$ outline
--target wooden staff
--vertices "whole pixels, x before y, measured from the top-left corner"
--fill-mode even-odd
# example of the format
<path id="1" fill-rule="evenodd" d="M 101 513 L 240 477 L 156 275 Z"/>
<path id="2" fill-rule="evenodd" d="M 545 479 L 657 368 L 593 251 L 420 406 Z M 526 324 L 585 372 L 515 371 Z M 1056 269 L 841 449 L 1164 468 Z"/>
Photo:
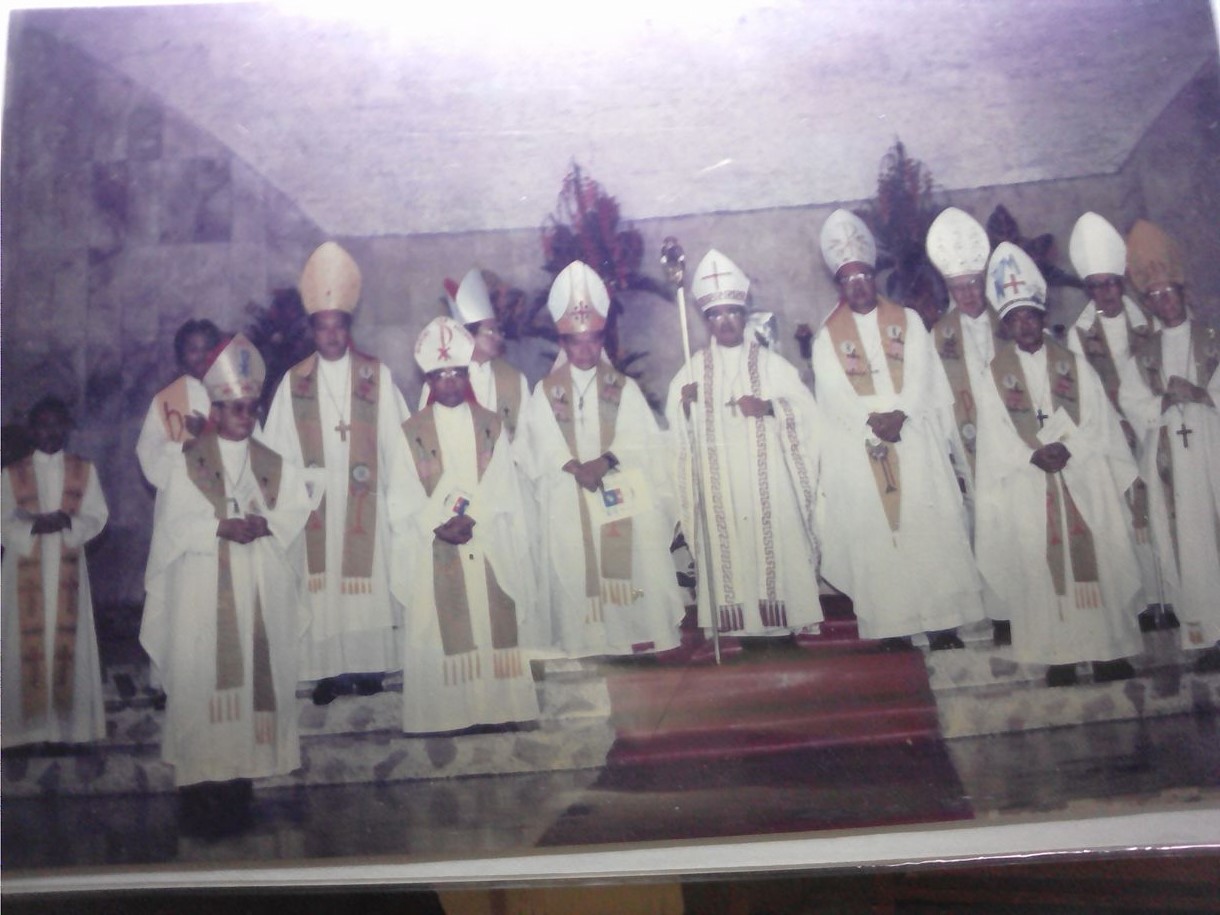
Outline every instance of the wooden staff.
<path id="1" fill-rule="evenodd" d="M 719 665 L 721 661 L 717 605 L 711 579 L 712 571 L 709 538 L 710 522 L 707 514 L 708 508 L 704 496 L 702 449 L 703 445 L 699 423 L 692 420 L 694 451 L 692 455 L 692 478 L 694 486 L 694 497 L 700 508 L 696 512 L 696 520 L 700 529 L 696 533 L 700 543 L 703 562 L 697 578 L 697 587 L 706 587 L 709 607 L 715 663 Z M 684 284 L 684 253 L 676 238 L 669 236 L 662 241 L 661 262 L 668 279 L 675 289 L 680 321 L 685 363 L 686 376 L 694 381 L 692 355 L 687 317 Z"/>

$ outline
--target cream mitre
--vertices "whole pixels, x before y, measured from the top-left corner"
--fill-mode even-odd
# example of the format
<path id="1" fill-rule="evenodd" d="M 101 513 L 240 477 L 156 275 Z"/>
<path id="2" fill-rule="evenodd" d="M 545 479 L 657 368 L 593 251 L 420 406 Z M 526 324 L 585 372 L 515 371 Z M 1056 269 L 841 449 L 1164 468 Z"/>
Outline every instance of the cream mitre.
<path id="1" fill-rule="evenodd" d="M 1127 266 L 1127 246 L 1122 237 L 1112 224 L 1095 212 L 1086 212 L 1076 222 L 1070 237 L 1069 256 L 1074 269 L 1082 280 L 1095 275 L 1110 275 L 1123 276 Z"/>
<path id="2" fill-rule="evenodd" d="M 329 240 L 317 248 L 310 256 L 303 270 L 298 286 L 306 313 L 311 315 L 321 312 L 334 310 L 351 313 L 355 310 L 361 291 L 361 272 L 352 257 L 337 243 Z"/>
<path id="3" fill-rule="evenodd" d="M 229 402 L 261 395 L 265 378 L 265 363 L 256 347 L 243 335 L 238 333 L 220 348 L 214 357 L 202 380 L 211 402 Z"/>
<path id="4" fill-rule="evenodd" d="M 474 324 L 497 317 L 488 290 L 481 268 L 472 268 L 464 277 L 454 293 L 448 299 L 451 316 L 464 325 Z"/>
<path id="5" fill-rule="evenodd" d="M 580 261 L 573 261 L 558 274 L 552 284 L 547 301 L 548 310 L 560 335 L 603 330 L 609 312 L 610 300 L 608 290 L 598 274 L 588 265 Z"/>
<path id="6" fill-rule="evenodd" d="M 450 368 L 465 368 L 469 366 L 474 349 L 474 339 L 461 323 L 448 316 L 441 316 L 431 320 L 420 333 L 415 349 L 416 362 L 424 373 Z"/>
<path id="7" fill-rule="evenodd" d="M 697 306 L 704 312 L 718 305 L 746 306 L 750 282 L 744 272 L 731 260 L 716 249 L 711 249 L 697 265 L 691 287 L 691 292 Z"/>
<path id="8" fill-rule="evenodd" d="M 1047 287 L 1045 280 L 1035 263 L 1023 249 L 1009 242 L 1001 242 L 992 254 L 987 267 L 986 296 L 1001 318 L 1018 307 L 1032 307 L 1045 312 Z"/>
<path id="9" fill-rule="evenodd" d="M 945 279 L 982 274 L 986 268 L 991 249 L 989 237 L 983 226 L 969 214 L 955 207 L 948 207 L 937 216 L 929 228 L 926 240 L 926 250 L 929 259 Z"/>
<path id="10" fill-rule="evenodd" d="M 820 236 L 820 247 L 823 258 L 832 275 L 836 275 L 848 263 L 862 263 L 874 268 L 876 261 L 876 243 L 873 235 L 865 223 L 857 216 L 846 209 L 838 209 L 831 214 L 823 225 Z"/>

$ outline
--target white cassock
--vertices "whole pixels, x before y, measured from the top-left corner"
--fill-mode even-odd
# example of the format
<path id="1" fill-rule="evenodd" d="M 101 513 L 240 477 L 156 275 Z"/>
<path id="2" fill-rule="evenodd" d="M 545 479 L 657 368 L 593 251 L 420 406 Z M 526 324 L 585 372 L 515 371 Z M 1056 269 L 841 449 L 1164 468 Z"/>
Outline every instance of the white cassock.
<path id="1" fill-rule="evenodd" d="M 1095 372 L 1081 359 L 1077 359 L 1080 423 L 1067 434 L 1059 437 L 1072 456 L 1053 482 L 1065 484 L 1094 541 L 1100 597 L 1081 597 L 1068 547 L 1070 519 L 1061 495 L 1059 517 L 1055 519 L 1057 542 L 1064 558 L 1065 594 L 1057 594 L 1048 562 L 1048 511 L 1047 474 L 1029 461 L 1033 450 L 1018 433 L 994 383 L 979 386 L 980 440 L 978 456 L 977 552 L 980 571 L 1009 611 L 1012 628 L 1012 651 L 1018 662 L 1053 665 L 1124 658 L 1143 650 L 1136 615 L 1143 607 L 1141 584 L 1123 495 L 1136 476 L 1136 467 L 1114 411 Z M 1033 409 L 1050 418 L 1055 414 L 1047 367 L 1048 345 L 1031 355 L 1017 349 Z"/>
<path id="2" fill-rule="evenodd" d="M 1141 393 L 1136 402 L 1127 408 L 1128 416 L 1136 427 L 1141 446 L 1140 464 L 1142 476 L 1148 485 L 1153 536 L 1166 599 L 1178 616 L 1183 648 L 1205 648 L 1220 640 L 1220 429 L 1220 371 L 1213 370 L 1209 379 L 1204 379 L 1192 350 L 1191 335 L 1193 322 L 1187 321 L 1175 328 L 1161 328 L 1162 376 L 1166 380 L 1176 375 L 1207 390 L 1213 404 L 1197 403 L 1170 406 L 1162 411 L 1161 398 L 1153 395 L 1141 377 L 1123 385 Z M 1172 499 L 1167 491 L 1165 478 L 1172 479 Z M 1171 519 L 1169 508 L 1171 500 L 1176 524 Z M 1195 332 L 1207 332 L 1196 324 Z"/>
<path id="3" fill-rule="evenodd" d="M 609 366 L 604 362 L 589 370 L 571 369 L 574 403 L 569 405 L 577 453 L 573 454 L 555 416 L 546 379 L 539 383 L 524 412 L 523 430 L 529 444 L 541 526 L 539 567 L 542 571 L 542 598 L 560 645 L 570 657 L 610 654 L 630 654 L 635 650 L 665 650 L 678 645 L 684 608 L 670 552 L 678 506 L 671 481 L 669 445 L 635 380 L 624 377 L 611 442 L 601 447 L 601 403 L 598 393 L 599 377 Z M 590 461 L 609 451 L 619 460 L 618 468 L 603 477 L 603 490 L 614 494 L 618 482 L 630 481 L 626 507 L 630 524 L 630 578 L 622 587 L 631 592 L 627 602 L 612 593 L 589 595 L 580 502 L 584 500 L 590 521 L 589 550 L 600 579 L 603 543 L 600 521 L 606 519 L 604 492 L 587 492 L 562 467 L 571 460 Z"/>
<path id="4" fill-rule="evenodd" d="M 290 557 L 290 547 L 303 529 L 310 510 L 310 500 L 301 471 L 284 460 L 275 506 L 266 505 L 248 458 L 249 443 L 220 440 L 226 518 L 256 512 L 265 516 L 272 534 L 244 545 L 228 542 L 241 672 L 241 685 L 218 689 L 218 574 L 221 540 L 217 535 L 218 519 L 214 505 L 189 476 L 185 456 L 178 459 L 158 500 L 146 584 L 147 593 L 140 639 L 162 681 L 168 698 L 162 740 L 162 758 L 175 767 L 175 783 L 180 786 L 199 782 L 261 777 L 290 772 L 300 767 L 296 695 L 298 642 L 302 626 L 298 610 L 299 573 Z M 274 712 L 255 711 L 254 668 L 256 598 L 261 614 L 270 660 L 270 681 L 274 691 Z"/>
<path id="5" fill-rule="evenodd" d="M 726 348 L 714 342 L 692 357 L 690 372 L 683 368 L 670 384 L 666 412 L 676 467 L 676 484 L 682 528 L 698 570 L 699 623 L 704 629 L 712 626 L 711 605 L 717 606 L 719 630 L 733 635 L 778 634 L 818 624 L 823 617 L 818 596 L 818 537 L 815 525 L 819 452 L 823 451 L 818 431 L 817 405 L 792 364 L 753 341 Z M 738 398 L 748 393 L 773 402 L 775 416 L 746 418 L 735 405 Z M 700 534 L 704 524 L 696 494 L 696 474 L 700 474 L 708 511 L 711 575 L 707 574 Z M 698 384 L 698 400 L 690 405 L 689 419 L 683 414 L 681 388 L 692 380 Z"/>
<path id="6" fill-rule="evenodd" d="M 518 648 L 496 648 L 493 638 L 487 568 L 491 569 L 500 588 L 514 604 L 518 632 L 537 603 L 533 565 L 516 470 L 502 432 L 480 477 L 472 410 L 465 402 L 454 409 L 435 404 L 420 413 L 420 420 L 432 411 L 443 472 L 429 497 L 411 453 L 404 447 L 392 475 L 389 509 L 393 538 L 392 588 L 405 609 L 400 649 L 403 663 L 403 730 L 409 733 L 452 731 L 472 726 L 537 719 L 540 710 L 529 664 Z M 434 529 L 452 517 L 455 502 L 466 500 L 464 513 L 475 521 L 471 540 L 457 548 L 469 613 L 471 651 L 446 655 L 436 599 L 434 568 Z"/>
<path id="7" fill-rule="evenodd" d="M 78 512 L 72 516 L 71 527 L 58 533 L 33 535 L 31 521 L 24 518 L 14 495 L 10 468 L 4 469 L 0 486 L 2 502 L 3 584 L 2 699 L 4 748 L 38 742 L 82 743 L 102 739 L 106 734 L 101 674 L 88 573 L 83 546 L 104 529 L 109 513 L 94 467 L 89 466 L 87 481 Z M 48 701 L 43 710 L 27 721 L 23 709 L 20 618 L 18 611 L 18 557 L 30 557 L 39 543 L 43 608 L 43 667 Z M 61 556 L 61 547 L 80 548 L 76 610 L 75 658 L 73 668 L 70 708 L 58 712 L 52 701 L 53 652 L 56 627 Z M 60 509 L 65 477 L 63 451 L 50 456 L 36 450 L 31 458 L 37 485 L 39 514 Z"/>
<path id="8" fill-rule="evenodd" d="M 1139 334 L 1145 332 L 1147 320 L 1132 300 L 1123 296 L 1124 311 L 1110 318 L 1100 314 L 1092 300 L 1087 304 L 1066 338 L 1069 350 L 1088 361 L 1096 371 L 1113 404 L 1117 407 L 1120 419 L 1129 421 L 1128 411 L 1140 409 L 1136 406 L 1147 389 L 1138 376 L 1131 348 L 1132 329 Z M 1158 572 L 1148 524 L 1136 524 L 1133 506 L 1137 504 L 1137 489 L 1126 494 L 1128 511 L 1145 600 L 1151 603 L 1169 603 L 1168 597 L 1161 594 L 1163 586 Z M 1138 456 L 1138 432 L 1135 449 Z"/>
<path id="9" fill-rule="evenodd" d="M 859 395 L 852 386 L 836 354 L 828 329 L 824 326 L 813 343 L 813 364 L 817 396 L 825 430 L 822 467 L 823 517 L 823 575 L 830 584 L 852 597 L 861 637 L 874 639 L 947 629 L 983 618 L 979 579 L 968 538 L 963 499 L 949 455 L 954 437 L 953 396 L 927 330 L 913 315 L 906 322 L 901 391 L 895 391 L 887 365 L 876 314 L 851 315 L 872 372 L 875 394 Z M 894 410 L 906 413 L 899 442 L 886 445 L 897 454 L 900 472 L 898 529 L 892 530 L 881 500 L 866 444 L 873 439 L 867 416 Z"/>
<path id="10" fill-rule="evenodd" d="M 377 515 L 370 590 L 362 593 L 343 593 L 341 574 L 349 485 L 349 444 L 337 429 L 341 421 L 351 421 L 351 350 L 335 361 L 319 359 L 318 403 L 325 467 L 306 474 L 312 485 L 320 479 L 325 493 L 325 560 L 327 572 L 324 588 L 314 591 L 302 587 L 301 598 L 308 626 L 301 645 L 300 677 L 307 681 L 349 673 L 380 672 L 399 669 L 394 631 L 398 613 L 391 597 L 386 561 L 389 532 L 385 502 L 390 468 L 401 442 L 401 424 L 411 413 L 384 363 L 378 369 L 377 451 L 379 468 L 376 497 Z M 303 468 L 305 464 L 293 410 L 291 369 L 280 382 L 260 438 L 289 462 Z M 305 569 L 303 537 L 297 561 Z M 315 500 L 323 493 L 314 489 Z"/>
<path id="11" fill-rule="evenodd" d="M 192 438 L 185 430 L 184 416 L 167 405 L 164 395 L 176 385 L 182 385 L 189 408 L 186 415 L 196 412 L 206 418 L 210 411 L 210 400 L 203 382 L 190 375 L 183 375 L 170 386 L 155 397 L 146 414 L 136 446 L 137 457 L 144 476 L 158 491 L 164 488 L 177 456 L 181 454 L 183 442 Z"/>

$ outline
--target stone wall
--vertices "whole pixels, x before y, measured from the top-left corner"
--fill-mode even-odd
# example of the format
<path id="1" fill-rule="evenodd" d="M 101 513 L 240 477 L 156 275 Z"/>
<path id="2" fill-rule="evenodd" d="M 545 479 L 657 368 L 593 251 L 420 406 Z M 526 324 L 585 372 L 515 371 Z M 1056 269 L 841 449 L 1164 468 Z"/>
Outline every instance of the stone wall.
<path id="1" fill-rule="evenodd" d="M 78 423 L 70 447 L 95 460 L 111 511 L 108 528 L 91 550 L 94 596 L 99 604 L 141 600 L 143 567 L 150 533 L 152 494 L 138 470 L 133 451 L 143 417 L 153 394 L 176 375 L 171 338 L 184 319 L 205 315 L 224 328 L 241 326 L 248 302 L 266 303 L 269 289 L 294 283 L 304 258 L 323 236 L 297 208 L 232 154 L 146 90 L 102 68 L 66 44 L 29 29 L 12 40 L 3 155 L 3 370 L 0 381 L 6 423 L 48 392 L 64 397 L 74 408 Z"/>

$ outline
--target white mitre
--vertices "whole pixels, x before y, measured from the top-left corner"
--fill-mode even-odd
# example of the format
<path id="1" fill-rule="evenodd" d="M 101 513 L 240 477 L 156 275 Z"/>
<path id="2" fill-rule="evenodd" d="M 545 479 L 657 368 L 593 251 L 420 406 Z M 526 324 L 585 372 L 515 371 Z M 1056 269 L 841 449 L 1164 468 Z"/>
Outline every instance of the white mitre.
<path id="1" fill-rule="evenodd" d="M 464 325 L 469 325 L 495 318 L 494 308 L 481 268 L 471 268 L 462 280 L 455 293 L 449 297 L 449 306 L 452 317 Z"/>
<path id="2" fill-rule="evenodd" d="M 989 237 L 983 226 L 969 214 L 955 207 L 948 207 L 937 216 L 929 228 L 926 239 L 926 250 L 929 259 L 945 279 L 981 274 L 986 268 L 991 249 Z"/>
<path id="3" fill-rule="evenodd" d="M 600 276 L 588 265 L 580 261 L 574 261 L 558 274 L 553 282 L 548 296 L 547 307 L 559 334 L 575 334 L 590 331 L 598 331 L 604 328 L 610 305 L 609 293 Z"/>
<path id="4" fill-rule="evenodd" d="M 820 246 L 823 259 L 833 275 L 837 275 L 840 269 L 847 264 L 856 262 L 875 267 L 876 259 L 876 243 L 873 235 L 866 224 L 856 215 L 845 209 L 838 209 L 829 216 L 821 229 Z"/>
<path id="5" fill-rule="evenodd" d="M 348 313 L 353 312 L 359 299 L 362 280 L 360 270 L 352 257 L 337 243 L 329 241 L 319 246 L 310 256 L 303 270 L 298 286 L 306 313 L 312 315 L 320 312 L 336 310 Z"/>
<path id="6" fill-rule="evenodd" d="M 1115 227 L 1103 217 L 1093 212 L 1086 212 L 1077 220 L 1070 236 L 1069 255 L 1073 267 L 1080 278 L 1084 279 L 1096 275 L 1109 275 L 1124 276 L 1127 266 L 1127 245 Z"/>
<path id="7" fill-rule="evenodd" d="M 265 363 L 256 347 L 243 334 L 238 333 L 227 342 L 214 357 L 202 380 L 211 402 L 229 402 L 261 395 L 265 377 Z"/>
<path id="8" fill-rule="evenodd" d="M 464 368 L 469 366 L 475 346 L 473 337 L 462 324 L 448 316 L 440 316 L 431 320 L 420 333 L 415 349 L 416 362 L 424 373 L 450 368 Z"/>
<path id="9" fill-rule="evenodd" d="M 1009 242 L 1001 242 L 992 254 L 987 266 L 986 297 L 1001 318 L 1017 307 L 1032 307 L 1042 311 L 1046 310 L 1047 285 L 1043 276 L 1031 257 L 1020 247 Z"/>
<path id="10" fill-rule="evenodd" d="M 750 281 L 735 263 L 716 249 L 711 249 L 698 264 L 691 285 L 691 293 L 696 305 L 704 312 L 718 305 L 746 307 Z"/>

